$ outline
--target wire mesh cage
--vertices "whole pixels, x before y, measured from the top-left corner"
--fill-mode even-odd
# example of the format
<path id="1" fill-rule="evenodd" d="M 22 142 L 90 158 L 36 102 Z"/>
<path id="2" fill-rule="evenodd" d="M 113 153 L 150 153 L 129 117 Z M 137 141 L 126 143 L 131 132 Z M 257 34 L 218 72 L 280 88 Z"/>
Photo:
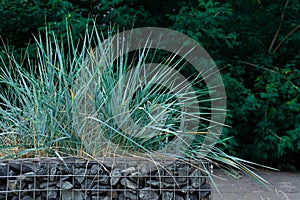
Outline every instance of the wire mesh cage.
<path id="1" fill-rule="evenodd" d="M 106 158 L 91 160 L 70 157 L 66 158 L 23 159 L 11 160 L 0 160 L 0 200 L 15 200 L 19 199 L 24 200 L 43 200 L 41 199 L 52 200 L 60 199 L 67 200 L 94 200 L 125 199 L 132 200 L 136 199 L 149 200 L 154 200 L 158 199 L 169 200 L 173 199 L 180 200 L 190 199 L 193 200 L 207 200 L 211 199 L 211 186 L 210 182 L 211 164 L 205 161 L 195 163 L 186 161 L 175 161 L 164 165 L 164 162 L 137 161 L 129 158 Z"/>

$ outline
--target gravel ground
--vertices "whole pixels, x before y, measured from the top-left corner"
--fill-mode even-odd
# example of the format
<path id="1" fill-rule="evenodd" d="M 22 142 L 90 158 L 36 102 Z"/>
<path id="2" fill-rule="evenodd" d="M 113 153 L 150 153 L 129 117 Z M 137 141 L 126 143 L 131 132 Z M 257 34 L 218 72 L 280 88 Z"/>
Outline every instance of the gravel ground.
<path id="1" fill-rule="evenodd" d="M 257 173 L 265 179 L 269 181 L 272 187 L 268 189 L 258 184 L 253 180 L 245 175 L 241 175 L 239 179 L 234 178 L 228 175 L 219 169 L 215 169 L 213 174 L 217 176 L 214 180 L 219 189 L 222 196 L 216 192 L 216 189 L 213 189 L 213 200 L 300 200 L 300 172 L 279 172 L 262 170 L 258 170 Z"/>

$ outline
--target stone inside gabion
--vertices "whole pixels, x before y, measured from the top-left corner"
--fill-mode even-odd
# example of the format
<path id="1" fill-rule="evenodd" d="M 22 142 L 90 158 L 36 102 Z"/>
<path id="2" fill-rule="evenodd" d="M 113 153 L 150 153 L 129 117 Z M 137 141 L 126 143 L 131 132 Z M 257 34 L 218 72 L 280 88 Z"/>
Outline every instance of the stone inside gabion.
<path id="1" fill-rule="evenodd" d="M 150 170 L 144 170 L 140 167 L 128 166 L 126 161 L 116 166 L 104 164 L 99 162 L 73 158 L 69 158 L 64 161 L 56 159 L 37 160 L 5 161 L 0 161 L 0 199 L 40 200 L 45 199 L 54 200 L 58 199 L 69 200 L 93 200 L 124 199 L 133 200 L 137 199 L 148 200 L 200 200 L 206 200 L 211 198 L 211 186 L 209 183 L 208 173 L 204 168 L 208 169 L 209 163 L 205 164 L 201 163 L 201 167 L 178 161 L 163 167 L 155 167 L 151 166 Z"/>

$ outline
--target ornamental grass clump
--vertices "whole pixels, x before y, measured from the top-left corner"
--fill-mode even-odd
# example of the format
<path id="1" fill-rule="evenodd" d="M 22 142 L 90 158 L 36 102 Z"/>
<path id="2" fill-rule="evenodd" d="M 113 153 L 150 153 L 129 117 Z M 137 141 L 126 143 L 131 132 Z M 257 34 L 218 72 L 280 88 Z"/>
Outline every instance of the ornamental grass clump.
<path id="1" fill-rule="evenodd" d="M 189 159 L 200 162 L 204 159 L 223 165 L 230 169 L 239 169 L 254 177 L 258 182 L 266 183 L 265 180 L 255 174 L 248 165 L 253 163 L 230 156 L 213 146 L 217 143 L 223 142 L 217 136 L 209 138 L 218 138 L 210 144 L 203 143 L 204 138 L 209 134 L 215 134 L 209 131 L 210 113 L 210 102 L 217 99 L 205 99 L 209 95 L 208 87 L 203 87 L 203 81 L 200 75 L 191 75 L 179 76 L 178 71 L 187 74 L 184 70 L 189 67 L 186 61 L 174 54 L 167 56 L 160 52 L 149 50 L 150 38 L 143 47 L 131 54 L 125 53 L 128 47 L 122 43 L 117 47 L 113 45 L 113 38 L 111 34 L 106 39 L 94 26 L 88 28 L 78 43 L 74 42 L 72 35 L 67 27 L 67 37 L 59 40 L 57 35 L 46 29 L 45 37 L 40 36 L 35 38 L 37 50 L 36 59 L 32 59 L 27 53 L 21 61 L 15 59 L 13 55 L 7 53 L 5 58 L 1 57 L 0 81 L 2 88 L 0 94 L 0 140 L 1 144 L 0 155 L 3 158 L 67 156 L 88 157 L 106 157 L 131 156 L 154 161 L 156 158 L 167 159 Z M 193 129 L 185 132 L 185 123 L 193 123 L 195 119 L 199 124 Z M 157 54 L 161 57 L 160 62 L 153 64 L 147 64 L 149 57 L 152 62 Z M 221 109 L 217 111 L 224 114 L 226 110 Z"/>

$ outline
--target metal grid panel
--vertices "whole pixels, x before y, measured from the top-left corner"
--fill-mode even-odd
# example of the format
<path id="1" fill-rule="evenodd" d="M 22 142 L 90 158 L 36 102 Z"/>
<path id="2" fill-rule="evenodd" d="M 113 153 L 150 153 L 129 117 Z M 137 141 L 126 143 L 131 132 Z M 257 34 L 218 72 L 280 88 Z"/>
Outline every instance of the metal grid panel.
<path id="1" fill-rule="evenodd" d="M 44 159 L 34 159 L 4 160 L 0 161 L 0 199 L 10 200 L 11 199 L 15 200 L 20 199 L 24 200 L 37 199 L 44 199 L 48 200 L 57 199 L 95 200 L 98 199 L 149 199 L 153 200 L 158 199 L 198 199 L 210 199 L 211 193 L 209 174 L 205 171 L 209 170 L 211 166 L 208 162 L 204 161 L 200 163 L 182 162 L 176 161 L 166 165 L 160 162 L 160 166 L 151 162 L 139 161 L 138 163 L 135 159 L 123 158 L 116 159 L 108 158 L 90 161 L 76 158 L 65 158 L 61 160 L 56 158 L 46 158 Z"/>

